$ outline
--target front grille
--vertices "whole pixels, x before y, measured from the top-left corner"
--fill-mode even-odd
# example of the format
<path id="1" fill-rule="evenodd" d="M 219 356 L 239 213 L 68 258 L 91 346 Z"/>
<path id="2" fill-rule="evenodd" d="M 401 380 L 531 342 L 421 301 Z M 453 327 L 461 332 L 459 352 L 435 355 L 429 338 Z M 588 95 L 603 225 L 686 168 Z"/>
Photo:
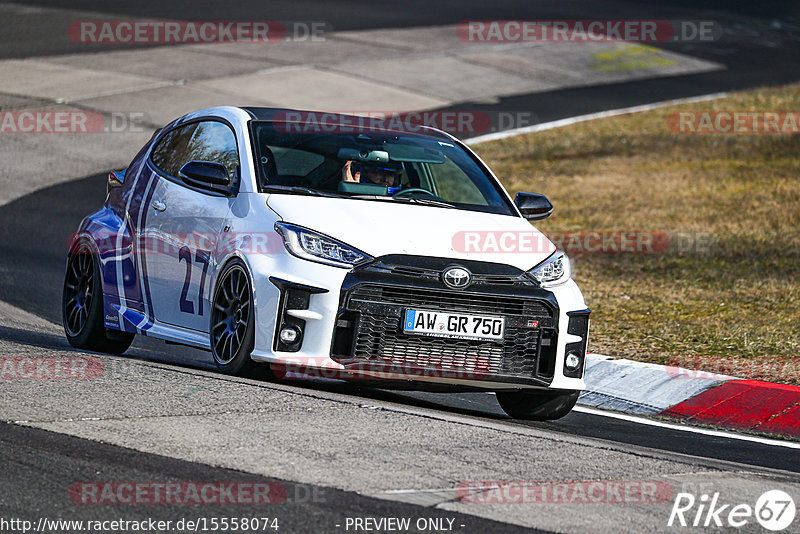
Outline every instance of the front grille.
<path id="1" fill-rule="evenodd" d="M 374 284 L 362 284 L 353 290 L 350 299 L 368 302 L 389 303 L 404 306 L 414 306 L 437 310 L 459 312 L 474 312 L 498 315 L 507 315 L 541 317 L 545 318 L 550 317 L 549 309 L 541 303 L 534 300 L 502 295 L 468 293 L 454 290 L 444 291 L 423 288 L 400 286 L 385 286 Z"/>
<path id="2" fill-rule="evenodd" d="M 403 276 L 432 280 L 436 281 L 440 280 L 442 269 L 433 269 L 409 266 L 387 264 L 379 261 L 361 268 L 365 270 Z M 491 274 L 473 273 L 473 284 L 481 284 L 513 286 L 517 285 L 526 286 L 535 286 L 535 283 L 525 274 Z"/>
<path id="3" fill-rule="evenodd" d="M 478 377 L 488 374 L 500 374 L 503 363 L 503 346 L 498 343 L 423 337 L 406 335 L 400 332 L 400 318 L 363 314 L 360 321 L 354 351 L 356 360 L 390 365 L 401 369 L 425 368 L 453 372 L 473 372 Z"/>
<path id="4" fill-rule="evenodd" d="M 553 378 L 555 346 L 555 313 L 548 304 L 535 299 L 496 294 L 464 292 L 429 288 L 363 283 L 355 286 L 343 297 L 343 314 L 354 314 L 351 326 L 353 330 L 352 350 L 338 358 L 344 364 L 356 365 L 365 363 L 399 370 L 424 369 L 474 380 L 487 379 L 528 379 L 549 383 Z M 407 307 L 432 310 L 505 316 L 506 327 L 503 342 L 430 337 L 405 334 L 401 327 L 401 318 Z M 530 321 L 537 321 L 538 327 L 530 327 Z"/>

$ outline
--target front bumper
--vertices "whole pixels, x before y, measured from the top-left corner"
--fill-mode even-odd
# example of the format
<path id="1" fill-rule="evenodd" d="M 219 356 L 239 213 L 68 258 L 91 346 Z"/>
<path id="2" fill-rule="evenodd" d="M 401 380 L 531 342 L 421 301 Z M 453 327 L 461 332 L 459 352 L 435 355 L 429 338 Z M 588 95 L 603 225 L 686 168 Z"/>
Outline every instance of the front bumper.
<path id="1" fill-rule="evenodd" d="M 564 368 L 564 356 L 567 351 L 579 352 L 583 363 L 588 335 L 588 312 L 578 289 L 572 281 L 551 290 L 541 288 L 521 271 L 509 266 L 434 258 L 390 257 L 350 271 L 319 265 L 314 266 L 341 276 L 325 286 L 287 275 L 272 283 L 279 293 L 271 320 L 259 312 L 260 330 L 252 359 L 282 364 L 288 369 L 317 376 L 373 382 L 384 387 L 442 390 L 499 389 L 583 389 L 583 366 L 570 372 Z M 408 307 L 504 317 L 506 326 L 503 342 L 412 336 L 402 333 L 401 318 Z M 449 289 L 438 277 L 443 264 L 464 263 L 475 275 L 475 284 L 464 290 Z M 296 347 L 283 346 L 276 334 L 284 324 L 300 325 L 304 333 L 302 343 Z M 271 333 L 263 324 L 268 321 L 272 323 Z"/>

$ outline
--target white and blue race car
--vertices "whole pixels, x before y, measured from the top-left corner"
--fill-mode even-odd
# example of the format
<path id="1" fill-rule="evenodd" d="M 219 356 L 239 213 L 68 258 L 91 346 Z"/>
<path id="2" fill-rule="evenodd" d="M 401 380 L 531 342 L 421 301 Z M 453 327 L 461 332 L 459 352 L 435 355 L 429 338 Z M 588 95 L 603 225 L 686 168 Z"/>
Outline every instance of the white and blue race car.
<path id="1" fill-rule="evenodd" d="M 590 312 L 571 276 L 568 258 L 527 221 L 547 218 L 553 207 L 543 195 L 519 193 L 513 201 L 486 165 L 458 139 L 433 128 L 396 129 L 361 117 L 265 108 L 218 107 L 190 113 L 159 130 L 124 171 L 110 173 L 104 207 L 84 219 L 70 244 L 63 294 L 63 321 L 68 340 L 75 348 L 124 353 L 137 333 L 210 351 L 219 370 L 236 375 L 261 362 L 280 376 L 309 375 L 348 380 L 379 387 L 445 391 L 495 391 L 502 408 L 514 418 L 554 419 L 569 413 L 582 389 Z"/>

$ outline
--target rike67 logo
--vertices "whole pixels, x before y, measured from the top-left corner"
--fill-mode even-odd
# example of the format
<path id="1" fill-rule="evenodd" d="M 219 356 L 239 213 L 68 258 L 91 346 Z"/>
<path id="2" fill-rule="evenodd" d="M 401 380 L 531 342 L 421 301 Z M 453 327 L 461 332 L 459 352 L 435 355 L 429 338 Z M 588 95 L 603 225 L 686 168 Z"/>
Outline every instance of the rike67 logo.
<path id="1" fill-rule="evenodd" d="M 718 491 L 712 495 L 704 494 L 697 498 L 691 493 L 677 493 L 667 524 L 668 527 L 729 527 L 740 528 L 751 523 L 753 519 L 763 528 L 774 532 L 786 530 L 794 521 L 796 510 L 794 501 L 790 495 L 780 490 L 771 490 L 762 494 L 756 501 L 754 507 L 746 503 L 735 504 L 722 502 Z"/>

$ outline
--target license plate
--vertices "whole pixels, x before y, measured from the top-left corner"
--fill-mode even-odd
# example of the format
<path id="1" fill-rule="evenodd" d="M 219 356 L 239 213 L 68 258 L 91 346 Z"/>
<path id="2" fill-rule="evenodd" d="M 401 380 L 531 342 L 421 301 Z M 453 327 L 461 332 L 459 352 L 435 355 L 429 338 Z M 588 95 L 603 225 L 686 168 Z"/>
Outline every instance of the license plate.
<path id="1" fill-rule="evenodd" d="M 436 337 L 464 339 L 472 339 L 502 341 L 504 332 L 504 318 L 491 316 L 473 315 L 435 311 L 411 309 L 406 309 L 404 317 L 404 333 Z"/>

